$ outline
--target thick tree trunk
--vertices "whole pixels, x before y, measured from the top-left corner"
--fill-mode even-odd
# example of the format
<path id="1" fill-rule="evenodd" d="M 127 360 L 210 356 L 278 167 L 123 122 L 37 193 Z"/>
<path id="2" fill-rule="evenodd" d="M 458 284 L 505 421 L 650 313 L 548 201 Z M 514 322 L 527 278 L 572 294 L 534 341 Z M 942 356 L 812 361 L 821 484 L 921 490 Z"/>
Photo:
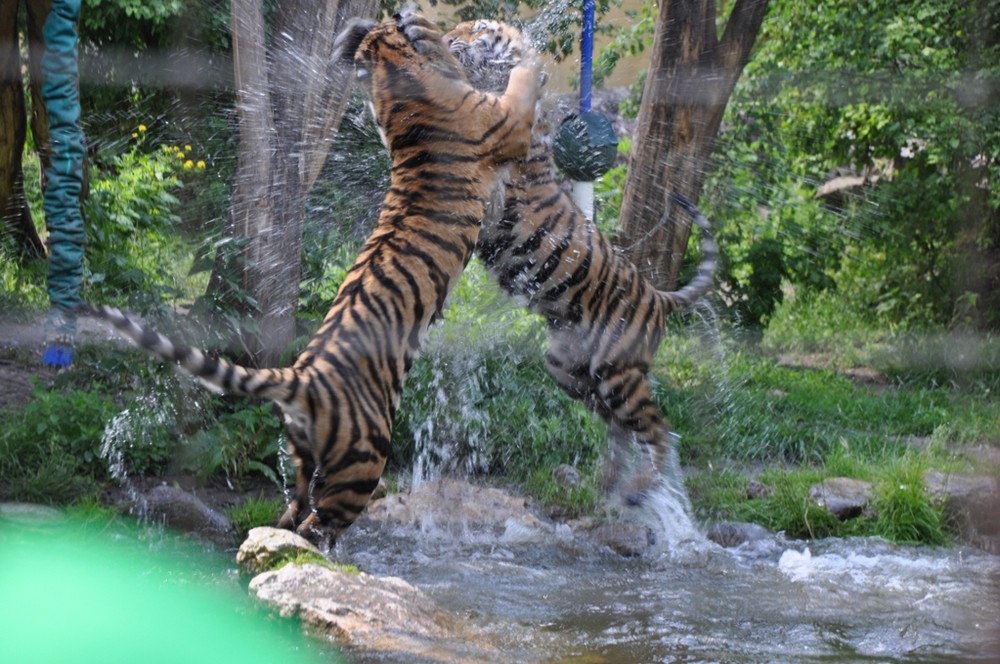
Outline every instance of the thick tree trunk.
<path id="1" fill-rule="evenodd" d="M 278 5 L 270 53 L 266 52 L 262 0 L 231 0 L 233 46 L 240 125 L 240 153 L 228 226 L 229 236 L 240 241 L 243 259 L 228 267 L 239 269 L 242 288 L 256 305 L 259 337 L 249 341 L 249 349 L 261 364 L 276 364 L 280 355 L 295 338 L 295 317 L 301 272 L 302 228 L 308 193 L 319 174 L 352 90 L 350 72 L 333 58 L 333 41 L 347 19 L 354 16 L 374 16 L 376 0 L 342 0 L 336 3 L 319 0 L 288 0 Z M 216 287 L 224 280 L 212 279 Z"/>
<path id="2" fill-rule="evenodd" d="M 691 221 L 686 215 L 672 213 L 670 195 L 673 190 L 696 202 L 710 165 L 710 159 L 728 99 L 746 63 L 767 9 L 768 0 L 736 0 L 722 39 L 716 32 L 716 4 L 714 0 L 664 0 L 661 4 L 651 59 L 630 156 L 620 215 L 620 243 L 629 257 L 652 282 L 666 290 L 674 289 L 690 233 Z"/>
<path id="3" fill-rule="evenodd" d="M 2 231 L 12 237 L 22 260 L 45 256 L 44 246 L 38 234 L 24 193 L 22 159 L 26 135 L 27 117 L 21 68 L 18 32 L 18 2 L 14 1 L 0 4 L 0 218 Z"/>

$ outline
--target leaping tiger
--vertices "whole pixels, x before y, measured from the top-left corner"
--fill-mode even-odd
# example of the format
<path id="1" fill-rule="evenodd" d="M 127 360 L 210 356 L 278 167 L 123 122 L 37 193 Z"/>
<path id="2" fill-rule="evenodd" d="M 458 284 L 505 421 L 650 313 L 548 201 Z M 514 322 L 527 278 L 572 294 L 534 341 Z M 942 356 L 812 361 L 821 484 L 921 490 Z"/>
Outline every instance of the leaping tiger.
<path id="1" fill-rule="evenodd" d="M 617 484 L 624 450 L 633 438 L 648 452 L 649 464 L 622 491 L 629 503 L 638 503 L 656 479 L 668 458 L 669 428 L 653 398 L 649 378 L 650 365 L 663 337 L 668 315 L 688 308 L 707 293 L 714 279 L 717 251 L 708 222 L 694 205 L 675 194 L 673 201 L 690 214 L 701 231 L 701 259 L 696 276 L 683 288 L 671 292 L 657 291 L 576 206 L 559 185 L 549 135 L 537 122 L 529 154 L 512 167 L 501 220 L 485 219 L 475 251 L 505 291 L 526 301 L 528 308 L 545 317 L 549 328 L 548 370 L 563 390 L 608 422 L 610 441 L 603 482 L 608 490 Z M 508 77 L 527 54 L 534 52 L 517 28 L 493 19 L 461 23 L 444 37 L 476 89 L 495 92 L 507 85 Z"/>
<path id="2" fill-rule="evenodd" d="M 498 166 L 527 152 L 538 91 L 539 65 L 530 53 L 514 68 L 501 97 L 472 89 L 458 63 L 442 45 L 440 31 L 419 15 L 409 12 L 382 23 L 354 19 L 337 38 L 336 49 L 355 66 L 358 80 L 368 89 L 378 124 L 386 137 L 392 162 L 390 186 L 376 226 L 345 279 L 321 327 L 291 367 L 266 369 L 246 368 L 171 341 L 114 308 L 102 307 L 87 311 L 109 321 L 145 349 L 224 392 L 274 401 L 282 411 L 297 472 L 294 496 L 278 524 L 317 540 L 334 538 L 355 521 L 375 489 L 390 449 L 391 427 L 406 376 L 431 324 L 473 252 L 488 199 L 498 182 Z"/>

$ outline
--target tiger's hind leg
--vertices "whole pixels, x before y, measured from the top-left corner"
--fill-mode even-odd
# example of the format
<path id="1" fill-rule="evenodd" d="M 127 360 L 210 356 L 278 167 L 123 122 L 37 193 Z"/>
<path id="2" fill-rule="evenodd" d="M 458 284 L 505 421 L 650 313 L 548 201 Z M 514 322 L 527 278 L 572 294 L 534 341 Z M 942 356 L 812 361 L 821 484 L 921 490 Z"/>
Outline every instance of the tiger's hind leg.
<path id="1" fill-rule="evenodd" d="M 669 453 L 669 428 L 653 398 L 647 367 L 639 365 L 623 369 L 609 368 L 606 376 L 601 376 L 598 391 L 599 399 L 610 413 L 609 428 L 613 438 L 612 445 L 626 445 L 628 440 L 636 440 L 643 458 L 638 469 L 632 477 L 619 491 L 628 504 L 638 505 L 655 485 L 667 464 Z"/>
<path id="2" fill-rule="evenodd" d="M 572 340 L 561 339 L 566 343 L 559 344 L 561 335 L 553 335 L 550 340 L 550 349 L 546 356 L 546 362 L 549 373 L 563 391 L 602 419 L 607 425 L 607 444 L 599 480 L 602 491 L 606 494 L 612 493 L 617 487 L 627 460 L 633 448 L 632 444 L 635 438 L 632 432 L 618 424 L 613 412 L 599 394 L 600 381 L 591 374 L 589 365 L 578 363 L 579 352 L 570 356 L 570 349 L 575 346 Z"/>
<path id="3" fill-rule="evenodd" d="M 564 391 L 603 419 L 608 425 L 608 448 L 601 479 L 602 487 L 609 492 L 617 488 L 628 504 L 638 505 L 655 484 L 666 465 L 669 451 L 669 428 L 653 399 L 646 366 L 640 365 L 623 368 L 607 366 L 595 373 L 587 365 L 579 363 L 579 346 L 571 340 L 559 339 L 560 335 L 553 335 L 550 340 L 550 348 L 546 360 L 549 372 Z M 638 444 L 642 458 L 637 471 L 624 486 L 619 487 L 622 471 L 633 446 L 633 441 Z"/>

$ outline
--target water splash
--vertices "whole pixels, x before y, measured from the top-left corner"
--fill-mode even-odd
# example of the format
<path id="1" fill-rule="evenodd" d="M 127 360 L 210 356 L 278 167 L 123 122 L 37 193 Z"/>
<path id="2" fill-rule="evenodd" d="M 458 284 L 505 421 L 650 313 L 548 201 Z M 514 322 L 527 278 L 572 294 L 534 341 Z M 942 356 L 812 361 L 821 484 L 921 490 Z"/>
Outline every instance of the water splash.
<path id="1" fill-rule="evenodd" d="M 145 511 L 140 490 L 131 478 L 129 458 L 136 452 L 141 445 L 148 444 L 153 437 L 177 420 L 178 412 L 172 400 L 160 398 L 160 391 L 155 385 L 147 391 L 136 396 L 133 405 L 117 414 L 106 426 L 102 436 L 100 454 L 107 462 L 109 474 L 123 489 L 131 513 L 142 518 Z"/>
<path id="2" fill-rule="evenodd" d="M 667 467 L 662 470 L 662 479 L 650 493 L 644 502 L 642 509 L 642 518 L 655 535 L 658 548 L 666 550 L 674 550 L 695 544 L 707 542 L 704 534 L 697 525 L 693 517 L 693 510 L 684 485 L 684 478 L 680 466 L 678 449 L 680 442 L 680 436 L 674 432 L 669 432 L 670 445 Z"/>
<path id="3" fill-rule="evenodd" d="M 427 481 L 440 479 L 444 475 L 451 473 L 467 476 L 483 470 L 488 466 L 489 450 L 488 432 L 493 427 L 489 413 L 479 405 L 485 397 L 483 366 L 480 352 L 467 350 L 455 352 L 443 334 L 437 334 L 431 345 L 429 356 L 431 378 L 427 391 L 433 394 L 433 403 L 426 417 L 413 431 L 415 452 L 411 481 L 415 487 Z M 450 352 L 443 352 L 446 344 Z"/>

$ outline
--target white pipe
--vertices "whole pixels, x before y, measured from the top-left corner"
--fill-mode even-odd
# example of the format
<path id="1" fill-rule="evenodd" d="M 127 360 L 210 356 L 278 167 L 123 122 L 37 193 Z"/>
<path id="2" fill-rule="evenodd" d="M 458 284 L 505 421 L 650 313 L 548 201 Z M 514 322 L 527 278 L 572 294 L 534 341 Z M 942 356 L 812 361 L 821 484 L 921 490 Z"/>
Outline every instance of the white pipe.
<path id="1" fill-rule="evenodd" d="M 573 201 L 589 221 L 594 221 L 594 183 L 590 182 L 572 181 L 571 196 Z"/>

